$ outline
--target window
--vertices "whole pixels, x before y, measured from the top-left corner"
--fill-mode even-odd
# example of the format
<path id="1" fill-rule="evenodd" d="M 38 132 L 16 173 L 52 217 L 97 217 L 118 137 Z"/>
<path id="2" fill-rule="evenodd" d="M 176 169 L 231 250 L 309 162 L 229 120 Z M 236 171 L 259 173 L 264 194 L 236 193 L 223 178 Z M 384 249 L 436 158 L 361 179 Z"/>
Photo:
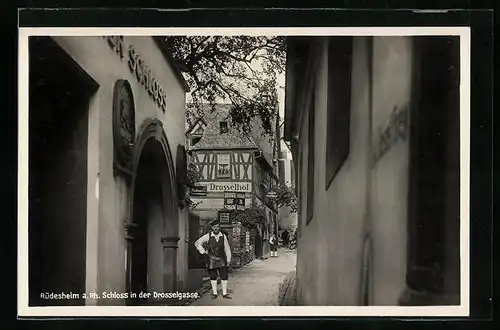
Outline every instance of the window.
<path id="1" fill-rule="evenodd" d="M 220 132 L 221 134 L 229 132 L 228 131 L 228 123 L 226 121 L 222 121 L 221 123 L 220 121 Z"/>
<path id="2" fill-rule="evenodd" d="M 267 171 L 263 171 L 262 174 L 262 183 L 267 191 L 268 190 L 271 188 L 270 185 L 270 176 L 268 172 Z"/>
<path id="3" fill-rule="evenodd" d="M 195 137 L 191 139 L 191 146 L 193 146 L 197 144 L 201 139 L 201 137 Z"/>
<path id="4" fill-rule="evenodd" d="M 313 206 L 314 204 L 314 191 L 315 187 L 314 183 L 315 173 L 315 86 L 313 86 L 311 97 L 311 101 L 308 113 L 308 149 L 307 172 L 307 218 L 306 225 L 310 222 L 313 216 L 314 210 Z"/>
<path id="5" fill-rule="evenodd" d="M 194 137 L 192 140 L 192 145 L 196 145 L 201 139 L 201 137 Z"/>
<path id="6" fill-rule="evenodd" d="M 229 178 L 231 177 L 230 164 L 230 155 L 228 154 L 218 154 L 217 157 L 217 178 Z"/>
<path id="7" fill-rule="evenodd" d="M 329 39 L 328 60 L 328 86 L 327 119 L 326 168 L 325 188 L 328 189 L 331 183 L 349 154 L 350 140 L 350 118 L 351 96 L 351 68 L 352 46 L 352 37 L 332 37 Z"/>

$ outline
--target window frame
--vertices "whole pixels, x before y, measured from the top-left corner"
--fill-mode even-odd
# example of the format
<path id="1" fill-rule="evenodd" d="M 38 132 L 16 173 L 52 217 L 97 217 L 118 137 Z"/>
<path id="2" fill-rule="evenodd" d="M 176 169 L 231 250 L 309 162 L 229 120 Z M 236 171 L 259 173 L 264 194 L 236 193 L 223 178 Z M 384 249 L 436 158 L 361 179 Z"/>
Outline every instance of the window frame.
<path id="1" fill-rule="evenodd" d="M 229 132 L 229 125 L 227 121 L 220 121 L 219 124 L 219 130 L 220 134 L 225 134 Z M 225 128 L 223 131 L 223 124 L 225 124 Z"/>
<path id="2" fill-rule="evenodd" d="M 307 192 L 306 197 L 306 227 L 310 223 L 314 216 L 315 185 L 315 160 L 316 156 L 315 147 L 315 126 L 316 102 L 315 98 L 316 94 L 316 85 L 314 81 L 311 92 L 308 112 L 308 119 L 307 123 L 308 127 L 307 140 L 308 147 L 307 154 L 307 184 L 306 188 Z"/>
<path id="3" fill-rule="evenodd" d="M 333 181 L 348 158 L 350 154 L 350 128 L 351 114 L 352 72 L 353 37 L 347 36 L 340 36 L 328 38 L 328 62 L 327 105 L 327 123 L 325 159 L 325 190 L 329 189 Z"/>
<path id="4" fill-rule="evenodd" d="M 193 136 L 195 137 L 191 137 L 190 140 L 190 145 L 191 147 L 195 145 L 200 141 L 202 137 L 200 136 Z M 194 140 L 197 140 L 197 142 L 194 142 Z"/>
<path id="5" fill-rule="evenodd" d="M 217 179 L 231 179 L 231 167 L 232 163 L 231 154 L 229 153 L 223 152 L 225 153 L 218 153 L 216 157 L 216 165 L 215 174 Z M 229 174 L 227 175 L 224 174 L 224 175 L 219 174 L 219 156 L 221 156 L 222 155 L 227 156 L 229 160 L 228 164 L 229 168 Z"/>

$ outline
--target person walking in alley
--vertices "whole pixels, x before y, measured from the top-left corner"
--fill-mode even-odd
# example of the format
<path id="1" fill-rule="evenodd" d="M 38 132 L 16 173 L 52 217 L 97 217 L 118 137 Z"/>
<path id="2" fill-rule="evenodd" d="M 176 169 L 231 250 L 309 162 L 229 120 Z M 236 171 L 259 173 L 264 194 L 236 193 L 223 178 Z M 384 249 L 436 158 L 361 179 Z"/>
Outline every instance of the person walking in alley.
<path id="1" fill-rule="evenodd" d="M 295 230 L 291 237 L 290 242 L 290 249 L 295 249 L 297 246 L 297 230 Z"/>
<path id="2" fill-rule="evenodd" d="M 271 257 L 277 257 L 277 239 L 274 233 L 273 233 L 270 238 L 269 240 L 271 251 Z"/>
<path id="3" fill-rule="evenodd" d="M 231 250 L 228 241 L 227 236 L 220 231 L 220 225 L 218 220 L 215 220 L 210 223 L 211 227 L 211 231 L 201 237 L 194 243 L 197 249 L 201 254 L 206 256 L 206 267 L 210 278 L 212 290 L 212 299 L 214 299 L 218 296 L 217 287 L 217 279 L 219 275 L 221 279 L 223 298 L 231 299 L 227 291 L 228 283 L 228 267 L 231 261 Z"/>
<path id="4" fill-rule="evenodd" d="M 281 238 L 282 238 L 283 245 L 284 247 L 288 247 L 289 243 L 289 232 L 285 229 L 282 234 Z"/>

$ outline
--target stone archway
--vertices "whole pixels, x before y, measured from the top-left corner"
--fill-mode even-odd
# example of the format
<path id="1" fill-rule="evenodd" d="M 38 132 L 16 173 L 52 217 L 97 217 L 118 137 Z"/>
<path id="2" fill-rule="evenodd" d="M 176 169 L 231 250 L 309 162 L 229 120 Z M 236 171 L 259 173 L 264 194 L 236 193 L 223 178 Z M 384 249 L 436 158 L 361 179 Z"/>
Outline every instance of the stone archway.
<path id="1" fill-rule="evenodd" d="M 154 119 L 149 119 L 144 122 L 134 145 L 132 166 L 133 172 L 130 197 L 130 218 L 127 224 L 127 288 L 128 292 L 139 294 L 141 292 L 168 292 L 176 289 L 178 227 L 177 189 L 173 161 L 170 149 L 161 121 Z M 152 300 L 136 299 L 131 298 L 126 304 L 133 305 L 148 303 Z"/>

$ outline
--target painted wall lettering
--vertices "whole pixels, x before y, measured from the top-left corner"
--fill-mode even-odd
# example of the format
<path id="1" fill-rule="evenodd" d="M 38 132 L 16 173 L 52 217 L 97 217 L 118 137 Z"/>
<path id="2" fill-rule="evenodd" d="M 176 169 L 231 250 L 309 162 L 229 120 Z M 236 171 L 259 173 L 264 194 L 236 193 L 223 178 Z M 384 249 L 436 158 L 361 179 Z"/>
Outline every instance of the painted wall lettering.
<path id="1" fill-rule="evenodd" d="M 199 182 L 200 187 L 201 186 L 206 186 L 207 188 L 207 192 L 251 192 L 252 190 L 252 184 L 248 182 Z"/>
<path id="2" fill-rule="evenodd" d="M 167 99 L 166 94 L 153 75 L 150 69 L 146 63 L 145 63 L 132 45 L 130 45 L 129 48 L 129 62 L 128 60 L 129 67 L 132 73 L 135 74 L 136 78 L 140 84 L 144 86 L 145 89 L 148 93 L 162 110 L 162 111 L 166 111 L 167 103 Z"/>
<path id="3" fill-rule="evenodd" d="M 167 108 L 167 96 L 164 90 L 153 75 L 151 70 L 135 49 L 133 45 L 128 45 L 128 66 L 131 72 L 135 77 L 138 82 L 142 85 L 148 94 L 163 112 L 165 112 Z M 105 36 L 108 44 L 123 61 L 124 55 L 125 45 L 123 36 Z"/>
<path id="4" fill-rule="evenodd" d="M 400 107 L 395 106 L 390 116 L 389 123 L 384 127 L 379 127 L 377 136 L 373 149 L 372 164 L 375 165 L 392 147 L 398 143 L 407 141 L 409 134 L 409 123 L 410 109 L 408 105 L 404 105 Z"/>
<path id="5" fill-rule="evenodd" d="M 122 59 L 124 58 L 124 51 L 123 53 L 124 47 L 123 36 L 104 36 L 107 40 L 109 46 L 115 51 L 118 56 Z"/>

